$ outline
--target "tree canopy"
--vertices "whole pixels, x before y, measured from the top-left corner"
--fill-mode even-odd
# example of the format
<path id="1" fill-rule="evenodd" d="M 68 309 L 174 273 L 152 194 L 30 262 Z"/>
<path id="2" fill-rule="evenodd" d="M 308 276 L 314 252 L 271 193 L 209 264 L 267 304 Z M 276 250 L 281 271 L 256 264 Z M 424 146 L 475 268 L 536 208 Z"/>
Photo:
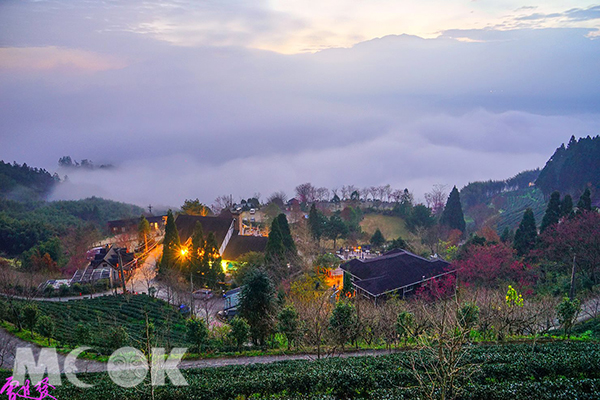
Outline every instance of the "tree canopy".
<path id="1" fill-rule="evenodd" d="M 452 229 L 457 229 L 464 233 L 466 228 L 466 224 L 464 218 L 462 207 L 460 200 L 460 195 L 458 189 L 454 186 L 449 196 L 441 217 L 440 223 L 447 226 Z"/>

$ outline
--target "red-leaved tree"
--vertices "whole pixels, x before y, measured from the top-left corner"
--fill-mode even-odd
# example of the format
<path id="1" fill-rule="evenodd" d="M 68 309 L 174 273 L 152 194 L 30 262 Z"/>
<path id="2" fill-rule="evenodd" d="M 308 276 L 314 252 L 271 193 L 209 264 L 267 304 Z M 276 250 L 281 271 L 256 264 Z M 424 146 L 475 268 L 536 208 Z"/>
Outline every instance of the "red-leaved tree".
<path id="1" fill-rule="evenodd" d="M 600 214 L 594 211 L 586 211 L 571 218 L 563 219 L 558 223 L 546 229 L 540 237 L 539 254 L 549 260 L 557 262 L 561 265 L 562 272 L 569 273 L 575 256 L 577 270 L 582 273 L 595 284 L 600 283 Z"/>
<path id="2" fill-rule="evenodd" d="M 500 283 L 511 282 L 518 284 L 521 288 L 529 286 L 534 283 L 535 279 L 534 269 L 516 258 L 515 250 L 503 243 L 486 246 L 471 246 L 465 255 L 453 265 L 457 268 L 459 280 L 465 284 L 482 285 L 489 287 L 497 287 Z"/>

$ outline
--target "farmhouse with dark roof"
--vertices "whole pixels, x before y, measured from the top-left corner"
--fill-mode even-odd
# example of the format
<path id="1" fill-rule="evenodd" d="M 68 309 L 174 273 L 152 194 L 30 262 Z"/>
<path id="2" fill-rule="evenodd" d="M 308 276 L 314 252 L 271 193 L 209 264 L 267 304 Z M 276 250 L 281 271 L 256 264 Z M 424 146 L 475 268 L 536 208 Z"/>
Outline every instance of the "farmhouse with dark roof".
<path id="1" fill-rule="evenodd" d="M 404 250 L 397 249 L 388 252 L 379 257 L 364 260 L 354 259 L 343 264 L 339 267 L 345 272 L 345 279 L 350 279 L 353 286 L 358 294 L 376 300 L 386 296 L 394 294 L 403 297 L 409 294 L 419 287 L 424 286 L 430 281 L 456 272 L 449 263 L 440 259 L 428 260 Z"/>

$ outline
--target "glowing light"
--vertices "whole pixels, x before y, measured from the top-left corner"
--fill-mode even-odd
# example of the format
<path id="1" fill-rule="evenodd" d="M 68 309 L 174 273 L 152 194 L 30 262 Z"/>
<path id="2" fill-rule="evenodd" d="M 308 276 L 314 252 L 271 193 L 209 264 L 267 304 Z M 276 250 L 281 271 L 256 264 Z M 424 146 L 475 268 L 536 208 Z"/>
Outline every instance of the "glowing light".
<path id="1" fill-rule="evenodd" d="M 228 266 L 229 263 L 227 261 L 223 260 L 221 261 L 221 265 L 223 272 L 227 272 Z"/>

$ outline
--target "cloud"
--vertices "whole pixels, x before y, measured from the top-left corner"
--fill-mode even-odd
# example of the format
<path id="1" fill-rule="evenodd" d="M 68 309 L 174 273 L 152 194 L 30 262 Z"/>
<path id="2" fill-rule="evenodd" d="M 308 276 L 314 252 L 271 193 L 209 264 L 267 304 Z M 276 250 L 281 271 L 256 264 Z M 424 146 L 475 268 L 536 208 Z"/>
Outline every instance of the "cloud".
<path id="1" fill-rule="evenodd" d="M 543 166 L 556 147 L 567 140 L 570 134 L 580 136 L 592 131 L 600 131 L 600 116 L 581 121 L 573 117 L 551 117 L 518 112 L 492 113 L 482 110 L 455 117 L 447 114 L 425 115 L 410 125 L 395 127 L 386 134 L 356 142 L 305 150 L 291 154 L 250 155 L 229 160 L 220 164 L 208 163 L 184 153 L 175 154 L 149 159 L 126 161 L 115 170 L 79 171 L 61 171 L 69 174 L 69 182 L 60 186 L 52 197 L 56 199 L 69 199 L 101 194 L 106 197 L 142 205 L 158 203 L 173 206 L 181 205 L 186 198 L 199 198 L 208 205 L 220 194 L 233 194 L 235 198 L 247 197 L 258 191 L 266 197 L 274 191 L 283 190 L 292 195 L 296 184 L 309 181 L 318 186 L 337 187 L 346 184 L 353 184 L 361 187 L 388 183 L 397 188 L 409 187 L 420 198 L 436 183 L 461 186 L 475 180 L 502 179 L 524 170 Z"/>
<path id="2" fill-rule="evenodd" d="M 518 17 L 514 18 L 519 21 L 526 21 L 545 20 L 561 18 L 568 21 L 589 21 L 597 19 L 600 19 L 600 6 L 592 6 L 586 9 L 578 8 L 570 9 L 564 12 L 560 13 L 551 13 L 547 14 L 541 13 L 535 13 L 528 15 Z"/>
<path id="3" fill-rule="evenodd" d="M 126 66 L 126 62 L 110 55 L 101 55 L 93 52 L 74 49 L 66 49 L 53 46 L 48 47 L 0 48 L 0 69 L 20 71 L 37 70 L 47 70 L 80 71 L 95 72 L 123 68 Z"/>
<path id="4" fill-rule="evenodd" d="M 139 204 L 181 205 L 185 198 L 199 198 L 206 203 L 224 193 L 247 197 L 258 191 L 265 195 L 282 188 L 290 194 L 298 183 L 310 181 L 319 186 L 390 184 L 422 193 L 436 183 L 462 185 L 474 179 L 501 179 L 525 169 L 542 166 L 558 145 L 572 136 L 599 133 L 600 83 L 596 69 L 600 61 L 600 42 L 586 37 L 593 28 L 499 30 L 490 28 L 445 30 L 439 37 L 427 39 L 413 35 L 391 35 L 359 43 L 349 48 L 333 48 L 310 54 L 289 55 L 256 49 L 265 39 L 286 42 L 288 33 L 314 35 L 314 30 L 305 31 L 304 18 L 266 8 L 265 3 L 207 2 L 192 6 L 175 2 L 74 3 L 52 11 L 52 2 L 28 4 L 40 13 L 27 12 L 16 2 L 5 2 L 0 10 L 0 42 L 27 54 L 0 73 L 0 158 L 55 170 L 59 156 L 117 165 L 114 171 L 59 171 L 69 175 L 69 182 L 60 186 L 53 198 L 75 198 L 94 194 Z M 328 40 L 341 32 L 322 30 L 311 41 Z M 73 74 L 63 65 L 68 62 L 87 72 Z M 29 62 L 47 63 L 45 68 L 24 69 Z"/>

